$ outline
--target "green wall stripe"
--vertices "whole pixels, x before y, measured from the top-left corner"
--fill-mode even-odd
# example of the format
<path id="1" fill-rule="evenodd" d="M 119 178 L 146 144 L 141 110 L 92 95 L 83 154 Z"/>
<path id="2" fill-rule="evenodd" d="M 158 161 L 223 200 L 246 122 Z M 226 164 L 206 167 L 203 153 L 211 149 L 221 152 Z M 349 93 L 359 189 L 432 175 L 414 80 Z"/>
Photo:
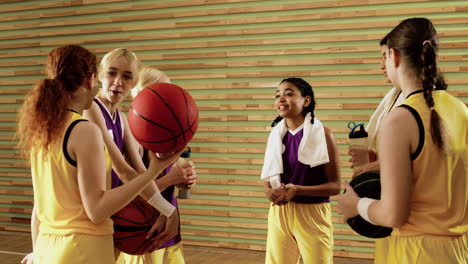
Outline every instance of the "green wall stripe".
<path id="1" fill-rule="evenodd" d="M 96 51 L 99 58 L 115 47 L 130 47 L 141 58 L 144 65 L 162 68 L 178 85 L 188 87 L 200 107 L 216 105 L 272 105 L 277 82 L 291 74 L 310 81 L 317 96 L 317 105 L 336 104 L 374 104 L 360 109 L 317 109 L 317 116 L 333 115 L 341 120 L 324 120 L 325 125 L 338 129 L 334 136 L 341 142 L 337 147 L 343 151 L 347 149 L 345 128 L 348 120 L 367 122 L 382 94 L 389 90 L 379 69 L 380 56 L 378 42 L 398 21 L 409 17 L 424 16 L 434 20 L 440 36 L 441 47 L 439 67 L 443 68 L 451 91 L 457 91 L 463 102 L 468 103 L 468 61 L 466 57 L 468 50 L 468 6 L 465 0 L 435 1 L 380 1 L 290 0 L 286 6 L 283 0 L 195 1 L 157 0 L 158 9 L 144 8 L 149 5 L 154 6 L 155 1 L 93 1 L 89 4 L 70 5 L 58 0 L 28 1 L 0 4 L 0 121 L 0 211 L 0 228 L 28 230 L 29 211 L 32 205 L 33 195 L 16 193 L 31 193 L 29 169 L 24 167 L 26 161 L 15 155 L 18 151 L 13 147 L 16 122 L 16 109 L 20 107 L 25 93 L 45 74 L 46 53 L 59 44 L 68 42 L 82 45 Z M 227 110 L 223 109 L 199 111 L 202 118 L 247 116 L 260 118 L 247 121 L 201 121 L 199 127 L 255 127 L 263 130 L 242 132 L 226 131 L 198 131 L 195 138 L 210 139 L 218 136 L 220 143 L 195 139 L 190 145 L 195 148 L 246 148 L 265 149 L 264 143 L 247 141 L 266 139 L 271 120 L 262 116 L 276 116 L 275 110 Z M 266 214 L 268 202 L 265 197 L 248 197 L 240 195 L 218 195 L 202 194 L 213 190 L 263 192 L 262 186 L 200 183 L 197 187 L 200 192 L 192 195 L 194 201 L 209 201 L 204 204 L 180 203 L 181 210 L 192 210 L 224 212 Z M 243 158 L 262 163 L 263 153 L 193 152 L 193 158 L 205 160 L 197 163 L 199 179 L 258 181 L 262 164 L 243 164 Z M 258 239 L 246 239 L 196 235 L 183 235 L 183 239 L 212 243 L 216 242 L 264 246 L 265 229 L 210 226 L 210 222 L 266 224 L 268 219 L 184 214 L 181 219 L 206 221 L 206 225 L 182 225 L 182 229 L 263 235 Z M 366 254 L 373 253 L 373 247 L 336 245 L 335 250 Z M 374 240 L 359 236 L 336 233 L 334 239 L 370 242 Z M 376 94 L 365 98 L 349 98 L 339 93 L 356 94 Z M 226 142 L 223 138 L 245 139 L 245 143 Z M 224 158 L 236 163 L 218 163 L 210 158 Z M 351 169 L 343 165 L 342 174 L 344 178 L 349 177 Z M 347 224 L 333 223 L 336 229 L 347 230 Z M 341 62 L 337 59 L 363 59 L 367 60 L 354 62 Z M 325 6 L 314 8 L 302 8 L 303 4 Z M 342 154 L 339 159 L 346 165 L 348 157 Z M 346 51 L 344 48 L 366 48 L 358 51 Z M 278 54 L 263 54 L 262 51 L 278 51 Z M 224 84 L 239 84 L 229 88 L 223 88 Z M 250 207 L 248 201 L 262 206 Z M 257 99 L 248 99 L 253 95 L 262 95 Z M 77 11 L 76 16 L 64 12 Z M 220 86 L 212 89 L 204 84 Z M 338 95 L 322 97 L 330 92 Z M 329 71 L 325 74 L 315 74 L 319 71 Z M 122 104 L 128 107 L 131 102 L 127 101 Z M 348 28 L 353 23 L 358 29 Z M 333 217 L 342 217 L 334 211 Z M 208 202 L 226 203 L 213 205 Z M 150 25 L 154 29 L 142 29 Z M 208 98 L 220 95 L 224 98 Z M 334 24 L 334 29 L 325 28 Z"/>

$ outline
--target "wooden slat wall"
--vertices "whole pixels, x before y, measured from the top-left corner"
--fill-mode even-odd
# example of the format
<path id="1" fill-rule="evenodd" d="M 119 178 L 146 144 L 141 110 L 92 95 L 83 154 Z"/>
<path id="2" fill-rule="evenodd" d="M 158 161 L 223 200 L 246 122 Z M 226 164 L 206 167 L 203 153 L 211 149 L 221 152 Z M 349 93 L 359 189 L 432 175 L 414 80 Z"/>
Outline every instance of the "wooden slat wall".
<path id="1" fill-rule="evenodd" d="M 311 82 L 317 98 L 317 117 L 334 131 L 339 145 L 343 179 L 349 179 L 350 175 L 346 154 L 348 121 L 366 122 L 382 97 L 389 89 L 379 69 L 379 52 L 378 41 L 401 20 L 409 17 L 424 16 L 433 20 L 440 35 L 440 67 L 444 72 L 453 94 L 468 103 L 468 5 L 467 1 L 391 0 L 287 0 L 196 0 L 176 1 L 74 0 L 70 1 L 32 0 L 26 1 L 0 1 L 0 229 L 28 231 L 32 204 L 32 192 L 29 167 L 15 149 L 16 114 L 25 94 L 37 80 L 43 77 L 47 52 L 61 44 L 80 44 L 97 53 L 99 57 L 116 47 L 126 47 L 136 52 L 145 65 L 163 69 L 176 84 L 183 86 L 192 94 L 200 108 L 201 120 L 199 130 L 191 143 L 200 180 L 190 200 L 180 200 L 183 241 L 187 244 L 259 250 L 265 250 L 268 203 L 262 192 L 259 176 L 263 160 L 263 154 L 271 120 L 275 117 L 273 102 L 275 88 L 282 78 L 292 76 L 302 77 Z M 360 258 L 372 258 L 373 241 L 359 236 L 343 224 L 341 216 L 334 212 L 335 240 L 335 255 Z M 128 99 L 122 109 L 128 110 Z"/>

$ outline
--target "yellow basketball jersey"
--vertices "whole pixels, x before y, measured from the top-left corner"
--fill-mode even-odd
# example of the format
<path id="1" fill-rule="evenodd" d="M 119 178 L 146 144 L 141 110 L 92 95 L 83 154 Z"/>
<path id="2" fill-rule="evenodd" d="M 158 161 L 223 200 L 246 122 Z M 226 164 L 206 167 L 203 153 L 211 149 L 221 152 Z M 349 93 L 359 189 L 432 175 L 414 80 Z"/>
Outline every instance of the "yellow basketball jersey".
<path id="1" fill-rule="evenodd" d="M 40 222 L 39 229 L 41 233 L 46 234 L 67 235 L 77 233 L 97 235 L 107 235 L 113 233 L 113 224 L 111 218 L 98 225 L 94 224 L 88 217 L 84 209 L 80 195 L 77 177 L 77 163 L 71 159 L 66 150 L 66 143 L 74 125 L 81 121 L 87 121 L 82 116 L 76 113 L 71 113 L 69 120 L 65 126 L 59 140 L 50 145 L 50 149 L 46 156 L 40 149 L 35 155 L 31 153 L 31 167 L 33 182 L 34 196 L 34 200 L 37 216 Z M 106 148 L 107 185 L 107 189 L 110 189 L 110 176 L 111 162 Z"/>
<path id="2" fill-rule="evenodd" d="M 418 148 L 412 156 L 413 177 L 412 182 L 413 187 L 410 203 L 410 215 L 407 223 L 400 228 L 394 230 L 392 235 L 408 236 L 424 234 L 437 235 L 459 235 L 468 231 L 468 150 L 467 146 L 468 120 L 468 111 L 464 103 L 444 91 L 434 91 L 433 96 L 435 104 L 435 110 L 439 113 L 449 135 L 449 145 L 451 150 L 448 154 L 440 150 L 433 141 L 430 130 L 430 110 L 425 102 L 422 92 L 418 91 L 410 95 L 403 104 L 416 118 L 420 131 L 420 140 Z"/>

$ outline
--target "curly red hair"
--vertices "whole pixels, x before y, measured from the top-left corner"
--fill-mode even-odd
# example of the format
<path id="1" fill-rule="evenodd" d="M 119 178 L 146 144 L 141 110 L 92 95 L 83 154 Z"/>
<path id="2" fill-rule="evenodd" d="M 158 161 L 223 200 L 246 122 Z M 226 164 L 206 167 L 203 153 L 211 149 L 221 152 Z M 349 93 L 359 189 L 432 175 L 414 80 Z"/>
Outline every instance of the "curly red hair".
<path id="1" fill-rule="evenodd" d="M 47 67 L 48 78 L 39 81 L 33 89 L 29 92 L 21 109 L 19 115 L 19 121 L 17 133 L 19 140 L 19 148 L 28 153 L 42 149 L 47 152 L 50 145 L 55 141 L 62 130 L 69 113 L 67 109 L 72 94 L 93 74 L 97 74 L 96 58 L 95 54 L 80 46 L 74 45 L 67 45 L 56 48 L 50 52 L 48 56 Z"/>

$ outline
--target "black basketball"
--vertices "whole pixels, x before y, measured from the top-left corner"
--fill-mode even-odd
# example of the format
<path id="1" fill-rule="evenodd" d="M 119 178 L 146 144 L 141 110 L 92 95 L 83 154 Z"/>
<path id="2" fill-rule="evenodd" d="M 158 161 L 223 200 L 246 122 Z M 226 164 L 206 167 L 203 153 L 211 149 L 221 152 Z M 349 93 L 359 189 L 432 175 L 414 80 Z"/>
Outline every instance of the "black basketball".
<path id="1" fill-rule="evenodd" d="M 350 184 L 359 197 L 366 197 L 374 199 L 380 199 L 381 191 L 380 179 L 380 175 L 379 171 L 371 171 L 369 172 L 365 172 L 359 175 L 352 180 Z M 375 225 L 372 224 L 363 219 L 360 215 L 353 218 L 349 218 L 347 221 L 348 225 L 356 232 L 361 235 L 371 238 L 381 238 L 389 236 L 392 232 L 392 228 Z"/>

